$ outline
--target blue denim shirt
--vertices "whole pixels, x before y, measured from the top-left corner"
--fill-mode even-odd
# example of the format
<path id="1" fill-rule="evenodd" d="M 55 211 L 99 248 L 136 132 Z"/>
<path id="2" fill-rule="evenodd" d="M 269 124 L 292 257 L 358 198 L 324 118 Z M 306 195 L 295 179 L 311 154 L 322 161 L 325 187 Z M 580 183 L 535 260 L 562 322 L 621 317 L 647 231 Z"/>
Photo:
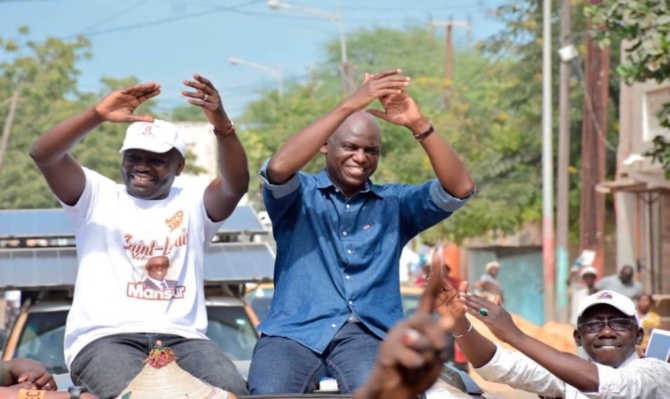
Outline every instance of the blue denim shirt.
<path id="1" fill-rule="evenodd" d="M 420 185 L 373 185 L 370 181 L 364 190 L 347 199 L 328 177 L 325 170 L 316 175 L 299 172 L 283 185 L 271 185 L 266 178 L 267 160 L 259 173 L 264 182 L 264 198 L 267 211 L 273 224 L 273 232 L 277 247 L 274 275 L 275 292 L 268 316 L 258 327 L 261 332 L 268 335 L 290 338 L 318 353 L 322 353 L 338 330 L 353 314 L 382 340 L 391 326 L 403 317 L 399 284 L 399 261 L 401 252 L 406 243 L 420 232 L 436 224 L 464 205 L 468 199 L 457 199 L 448 194 L 436 179 Z"/>

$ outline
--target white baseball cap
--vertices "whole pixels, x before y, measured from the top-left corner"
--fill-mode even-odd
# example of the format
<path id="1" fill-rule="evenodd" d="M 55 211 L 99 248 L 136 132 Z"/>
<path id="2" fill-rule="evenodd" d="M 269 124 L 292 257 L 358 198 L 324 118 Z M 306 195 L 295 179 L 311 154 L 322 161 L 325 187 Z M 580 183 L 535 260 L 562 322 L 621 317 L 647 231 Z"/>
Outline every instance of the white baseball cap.
<path id="1" fill-rule="evenodd" d="M 486 264 L 485 269 L 487 272 L 494 268 L 498 269 L 500 268 L 500 264 L 498 262 L 494 261 L 493 261 Z"/>
<path id="2" fill-rule="evenodd" d="M 590 274 L 596 276 L 598 275 L 598 273 L 596 269 L 592 266 L 583 266 L 580 271 L 579 275 L 582 277 L 585 275 Z"/>
<path id="3" fill-rule="evenodd" d="M 129 149 L 139 149 L 157 153 L 164 153 L 169 151 L 173 148 L 177 149 L 185 158 L 186 154 L 186 144 L 184 139 L 174 124 L 164 121 L 155 119 L 154 122 L 137 122 L 133 123 L 128 127 L 122 147 L 119 152 L 121 153 Z"/>
<path id="4" fill-rule="evenodd" d="M 637 315 L 635 303 L 632 300 L 625 296 L 616 292 L 608 290 L 600 291 L 585 298 L 580 301 L 578 312 L 578 317 L 581 317 L 586 310 L 596 305 L 603 304 L 611 306 L 628 316 L 635 316 L 637 320 Z"/>

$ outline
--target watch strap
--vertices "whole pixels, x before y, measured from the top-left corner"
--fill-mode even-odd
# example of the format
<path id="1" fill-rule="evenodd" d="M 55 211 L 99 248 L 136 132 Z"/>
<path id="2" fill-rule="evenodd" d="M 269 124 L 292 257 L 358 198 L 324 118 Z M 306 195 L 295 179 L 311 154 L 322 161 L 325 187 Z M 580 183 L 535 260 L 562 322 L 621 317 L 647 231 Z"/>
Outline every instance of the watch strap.
<path id="1" fill-rule="evenodd" d="M 433 133 L 434 133 L 434 127 L 431 123 L 429 127 L 425 132 L 418 134 L 414 135 L 414 138 L 418 141 L 420 142 Z"/>

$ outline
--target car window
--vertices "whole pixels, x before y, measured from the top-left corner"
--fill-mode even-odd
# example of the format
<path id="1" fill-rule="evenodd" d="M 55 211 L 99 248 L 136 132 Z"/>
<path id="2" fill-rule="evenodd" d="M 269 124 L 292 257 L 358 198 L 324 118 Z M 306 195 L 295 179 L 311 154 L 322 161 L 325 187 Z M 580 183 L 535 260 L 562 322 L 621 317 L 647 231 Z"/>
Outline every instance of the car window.
<path id="1" fill-rule="evenodd" d="M 267 316 L 269 312 L 272 301 L 272 297 L 264 296 L 261 297 L 257 296 L 251 296 L 248 300 L 249 304 L 252 308 L 257 316 L 259 321 L 260 322 L 264 321 Z"/>
<path id="2" fill-rule="evenodd" d="M 53 312 L 39 312 L 29 313 L 15 350 L 13 357 L 30 358 L 38 361 L 44 364 L 51 373 L 66 373 L 67 369 L 65 365 L 64 354 L 64 334 L 67 311 L 55 311 Z"/>
<path id="3" fill-rule="evenodd" d="M 414 294 L 403 293 L 401 294 L 403 310 L 405 317 L 409 317 L 413 315 L 416 311 L 420 300 L 420 295 Z"/>
<path id="4" fill-rule="evenodd" d="M 251 360 L 251 356 L 255 345 L 258 339 L 257 333 L 252 323 L 245 310 L 242 306 L 208 306 L 207 310 L 209 322 L 208 326 L 207 335 L 211 340 L 217 343 L 231 360 Z"/>

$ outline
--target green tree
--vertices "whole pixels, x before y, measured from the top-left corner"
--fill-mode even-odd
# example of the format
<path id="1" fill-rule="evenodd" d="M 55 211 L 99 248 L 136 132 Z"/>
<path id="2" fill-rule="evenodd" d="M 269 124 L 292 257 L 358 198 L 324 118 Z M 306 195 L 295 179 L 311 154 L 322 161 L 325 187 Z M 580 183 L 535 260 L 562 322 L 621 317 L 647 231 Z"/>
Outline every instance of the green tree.
<path id="1" fill-rule="evenodd" d="M 80 101 L 76 85 L 79 72 L 75 66 L 78 60 L 90 57 L 88 41 L 83 36 L 69 42 L 51 38 L 41 43 L 28 40 L 28 28 L 20 28 L 18 38 L 0 38 L 4 61 L 0 65 L 0 101 L 9 98 L 13 93 L 18 92 L 19 98 L 4 161 L 0 173 L 0 208 L 50 207 L 56 205 L 54 198 L 28 155 L 29 148 L 36 137 L 56 121 L 65 118 L 83 107 Z M 5 121 L 9 107 L 3 106 L 0 110 L 0 120 Z"/>
<path id="2" fill-rule="evenodd" d="M 619 0 L 609 0 L 599 5 L 588 8 L 586 13 L 593 18 L 594 24 L 593 34 L 597 37 L 602 47 L 609 47 L 613 42 L 615 48 L 620 48 L 621 41 L 625 41 L 624 58 L 616 68 L 617 73 L 628 84 L 650 80 L 654 80 L 658 83 L 666 81 L 670 75 L 670 34 L 669 3 L 664 0 L 636 1 Z M 653 139 L 653 147 L 643 154 L 661 163 L 666 172 L 666 177 L 670 179 L 670 145 L 663 136 L 658 136 Z M 657 114 L 661 126 L 670 129 L 670 102 L 665 102 Z"/>
<path id="3" fill-rule="evenodd" d="M 537 184 L 540 184 L 541 127 L 542 109 L 541 65 L 542 53 L 542 0 L 536 0 L 510 2 L 496 9 L 493 16 L 505 26 L 499 33 L 481 43 L 481 49 L 491 59 L 502 60 L 494 63 L 489 72 L 504 77 L 504 81 L 508 83 L 499 94 L 509 111 L 516 116 L 517 128 L 528 133 L 525 137 L 527 146 L 521 146 L 522 152 L 534 153 L 536 161 Z M 570 168 L 573 172 L 570 181 L 570 228 L 572 240 L 578 241 L 579 223 L 579 206 L 581 187 L 580 171 L 582 167 L 581 150 L 581 138 L 583 113 L 589 111 L 585 108 L 584 71 L 586 28 L 585 0 L 572 0 L 572 42 L 579 50 L 580 58 L 574 62 L 572 75 L 570 80 L 571 94 L 570 127 L 571 137 Z M 607 144 L 607 177 L 614 176 L 616 165 L 616 145 L 618 140 L 619 78 L 610 73 L 608 125 L 604 133 Z M 552 17 L 552 49 L 560 48 L 560 2 L 553 2 Z M 552 53 L 552 93 L 558 93 L 559 62 L 557 55 Z M 539 221 L 541 206 L 541 197 L 538 192 L 534 197 L 534 206 L 526 211 L 534 213 L 533 218 Z M 610 54 L 610 65 L 617 65 L 620 52 L 613 48 Z M 607 212 L 613 212 L 612 200 L 608 197 Z M 558 96 L 554 95 L 553 109 L 558 109 Z M 558 120 L 554 118 L 554 131 L 558 131 Z"/>
<path id="4" fill-rule="evenodd" d="M 354 32 L 348 36 L 349 58 L 356 67 L 356 79 L 360 80 L 364 72 L 373 72 L 390 68 L 400 68 L 413 79 L 409 90 L 441 134 L 445 136 L 469 166 L 478 184 L 478 193 L 468 206 L 426 234 L 429 238 L 446 237 L 455 241 L 493 231 L 513 232 L 526 221 L 538 220 L 540 216 L 540 152 L 538 107 L 533 98 L 505 97 L 503 93 L 514 92 L 521 82 L 539 85 L 537 67 L 530 76 L 504 75 L 514 70 L 517 58 L 506 54 L 496 61 L 492 61 L 474 49 L 462 49 L 455 52 L 454 82 L 446 81 L 443 76 L 444 53 L 443 42 L 430 31 L 418 26 L 410 26 L 405 29 L 375 28 Z M 249 105 L 242 119 L 244 130 L 242 137 L 249 152 L 252 169 L 257 170 L 263 160 L 272 155 L 287 138 L 331 109 L 342 97 L 337 68 L 339 46 L 335 41 L 326 47 L 326 60 L 317 71 L 317 81 L 306 84 L 293 84 L 285 91 L 283 101 L 279 102 L 275 92 Z M 426 155 L 407 130 L 381 122 L 383 134 L 382 158 L 374 180 L 380 183 L 391 182 L 418 183 L 435 176 Z M 315 171 L 323 167 L 323 162 L 318 155 L 306 169 Z M 537 119 L 528 121 L 529 114 Z"/>
<path id="5" fill-rule="evenodd" d="M 136 78 L 102 78 L 103 87 L 96 93 L 81 92 L 77 88 L 78 62 L 91 57 L 89 41 L 82 36 L 71 41 L 49 38 L 42 42 L 29 41 L 28 28 L 21 28 L 17 38 L 0 38 L 0 50 L 3 54 L 0 72 L 0 121 L 7 121 L 9 99 L 15 92 L 20 96 L 12 125 L 7 150 L 0 171 L 0 209 L 35 208 L 59 206 L 38 170 L 28 155 L 30 148 L 37 137 L 56 123 L 85 109 L 112 91 L 138 82 Z M 118 152 L 124 137 L 126 125 L 105 123 L 84 138 L 82 142 L 73 148 L 72 154 L 83 165 L 119 181 L 120 156 Z M 140 108 L 139 112 L 154 114 L 155 101 L 149 101 Z M 193 162 L 187 162 L 187 173 L 199 173 L 201 169 L 193 167 Z M 187 161 L 194 155 L 187 153 Z"/>

